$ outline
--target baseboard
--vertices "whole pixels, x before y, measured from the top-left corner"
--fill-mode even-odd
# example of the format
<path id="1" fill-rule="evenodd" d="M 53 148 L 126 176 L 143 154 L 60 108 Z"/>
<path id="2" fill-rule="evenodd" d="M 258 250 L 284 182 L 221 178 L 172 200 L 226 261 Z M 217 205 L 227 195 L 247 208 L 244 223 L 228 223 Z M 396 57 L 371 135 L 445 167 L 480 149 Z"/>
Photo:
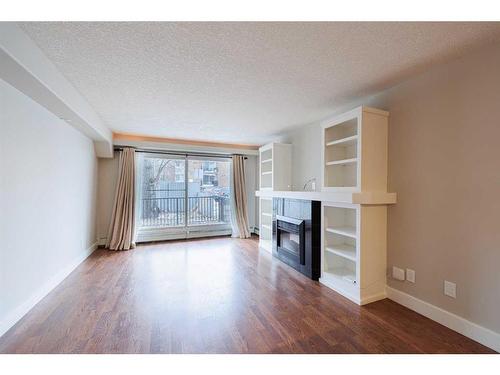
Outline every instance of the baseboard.
<path id="1" fill-rule="evenodd" d="M 193 228 L 188 232 L 183 229 L 175 231 L 167 228 L 166 230 L 145 230 L 139 233 L 137 237 L 137 243 L 161 241 L 180 239 L 199 238 L 231 235 L 232 232 L 230 228 L 223 227 L 219 226 L 210 230 L 200 230 L 198 231 Z M 99 241 L 99 245 L 104 245 L 106 242 L 106 238 L 101 238 Z M 250 233 L 255 233 L 256 227 L 249 227 Z M 258 235 L 258 228 L 257 233 Z"/>
<path id="2" fill-rule="evenodd" d="M 0 322 L 0 337 L 8 331 L 12 327 L 41 300 L 57 286 L 81 263 L 96 250 L 98 246 L 98 242 L 95 242 L 71 262 L 71 263 L 45 283 L 23 303 L 9 313 L 4 320 Z"/>
<path id="3" fill-rule="evenodd" d="M 187 237 L 187 239 L 194 238 L 205 238 L 221 236 L 227 236 L 232 234 L 231 230 L 219 230 L 221 231 L 201 232 L 190 232 Z"/>
<path id="4" fill-rule="evenodd" d="M 387 298 L 387 296 L 386 292 L 383 292 L 379 293 L 371 295 L 361 298 L 360 305 L 364 305 L 381 300 Z"/>
<path id="5" fill-rule="evenodd" d="M 336 284 L 326 277 L 320 277 L 319 280 L 320 283 L 333 290 L 342 296 L 348 299 L 358 305 L 361 305 L 361 301 L 359 297 L 360 296 L 353 293 L 352 292 L 352 291 L 342 287 Z"/>
<path id="6" fill-rule="evenodd" d="M 392 300 L 414 311 L 451 329 L 494 350 L 500 353 L 500 334 L 479 325 L 429 303 L 390 287 L 386 287 L 387 297 Z"/>

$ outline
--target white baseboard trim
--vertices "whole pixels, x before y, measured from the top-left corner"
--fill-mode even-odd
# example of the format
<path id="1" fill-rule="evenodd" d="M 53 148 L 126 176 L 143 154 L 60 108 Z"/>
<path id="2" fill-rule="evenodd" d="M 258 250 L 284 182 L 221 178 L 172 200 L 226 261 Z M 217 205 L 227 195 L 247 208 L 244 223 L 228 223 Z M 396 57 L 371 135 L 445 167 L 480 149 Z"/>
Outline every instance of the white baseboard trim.
<path id="1" fill-rule="evenodd" d="M 59 272 L 41 286 L 26 300 L 20 305 L 11 311 L 0 323 L 0 337 L 4 334 L 11 328 L 25 315 L 41 300 L 57 286 L 81 263 L 96 250 L 98 246 L 98 242 L 95 242 L 77 257 L 69 264 Z"/>
<path id="2" fill-rule="evenodd" d="M 382 293 L 375 294 L 365 297 L 361 298 L 360 304 L 363 305 L 371 303 L 377 301 L 387 298 L 387 296 L 386 292 L 380 292 Z"/>
<path id="3" fill-rule="evenodd" d="M 220 231 L 202 232 L 190 232 L 187 237 L 187 239 L 194 238 L 204 238 L 220 236 L 226 236 L 231 235 L 232 231 L 230 230 L 218 230 Z"/>
<path id="4" fill-rule="evenodd" d="M 463 318 L 436 306 L 405 293 L 390 287 L 386 287 L 387 297 L 392 300 L 420 314 L 445 326 L 494 350 L 500 353 L 500 333 L 495 332 Z"/>

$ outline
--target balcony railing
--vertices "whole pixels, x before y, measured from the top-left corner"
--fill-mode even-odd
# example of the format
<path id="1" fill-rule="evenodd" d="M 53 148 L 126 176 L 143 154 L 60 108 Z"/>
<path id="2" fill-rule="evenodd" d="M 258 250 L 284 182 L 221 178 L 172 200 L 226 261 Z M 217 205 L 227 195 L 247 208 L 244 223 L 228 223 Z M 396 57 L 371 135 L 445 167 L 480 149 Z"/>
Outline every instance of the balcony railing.
<path id="1" fill-rule="evenodd" d="M 168 198 L 146 198 L 142 199 L 141 215 L 140 227 L 166 227 L 185 226 L 186 212 L 185 207 L 186 201 L 184 197 L 170 197 Z M 187 197 L 187 225 L 193 225 L 226 224 L 230 224 L 230 204 L 229 197 L 223 196 L 204 196 L 200 197 Z"/>

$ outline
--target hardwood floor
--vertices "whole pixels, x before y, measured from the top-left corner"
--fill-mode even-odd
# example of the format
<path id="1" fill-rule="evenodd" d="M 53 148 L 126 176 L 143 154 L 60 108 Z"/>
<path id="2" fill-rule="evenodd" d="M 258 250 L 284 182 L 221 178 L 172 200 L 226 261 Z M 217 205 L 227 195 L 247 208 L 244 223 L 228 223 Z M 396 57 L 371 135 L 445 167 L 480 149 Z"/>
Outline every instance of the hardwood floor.
<path id="1" fill-rule="evenodd" d="M 0 339 L 0 352 L 5 353 L 491 353 L 489 349 L 389 300 L 385 300 L 360 307 L 331 290 L 307 278 L 265 253 L 259 252 L 256 239 L 242 240 L 223 238 L 171 242 L 140 246 L 133 251 L 115 252 L 99 249 Z"/>

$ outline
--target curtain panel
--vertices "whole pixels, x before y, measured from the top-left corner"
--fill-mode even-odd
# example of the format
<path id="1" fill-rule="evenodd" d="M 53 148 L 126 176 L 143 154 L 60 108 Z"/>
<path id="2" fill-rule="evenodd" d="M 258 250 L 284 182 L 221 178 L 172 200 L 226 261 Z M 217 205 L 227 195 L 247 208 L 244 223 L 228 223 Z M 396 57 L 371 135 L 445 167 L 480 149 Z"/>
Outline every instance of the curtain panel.
<path id="1" fill-rule="evenodd" d="M 240 155 L 233 155 L 232 160 L 232 217 L 233 237 L 248 238 L 251 236 L 249 228 L 247 208 L 247 199 L 245 177 L 244 157 Z"/>
<path id="2" fill-rule="evenodd" d="M 119 168 L 118 177 L 111 220 L 110 222 L 107 240 L 106 247 L 112 250 L 128 250 L 135 247 L 135 199 L 136 181 L 135 170 L 135 150 L 131 148 L 124 148 L 121 152 L 119 158 Z"/>

